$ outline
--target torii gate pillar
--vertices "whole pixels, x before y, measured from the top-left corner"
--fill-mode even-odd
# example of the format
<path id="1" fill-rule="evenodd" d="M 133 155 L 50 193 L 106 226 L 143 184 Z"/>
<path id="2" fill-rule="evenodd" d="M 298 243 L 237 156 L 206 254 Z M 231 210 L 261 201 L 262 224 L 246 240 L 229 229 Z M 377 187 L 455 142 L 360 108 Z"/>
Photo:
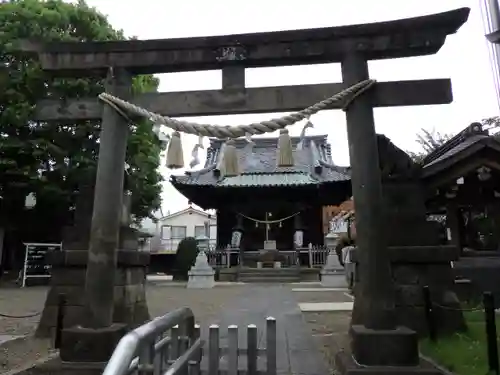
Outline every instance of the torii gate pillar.
<path id="1" fill-rule="evenodd" d="M 357 248 L 359 273 L 362 279 L 357 290 L 353 311 L 353 322 L 363 322 L 364 325 L 352 324 L 350 329 L 352 354 L 358 363 L 365 365 L 384 366 L 382 365 L 401 366 L 417 365 L 419 360 L 418 347 L 418 338 L 416 332 L 404 327 L 396 327 L 394 287 L 391 277 L 391 264 L 385 239 L 384 222 L 381 216 L 384 211 L 382 195 L 381 173 L 378 162 L 379 160 L 373 108 L 370 102 L 370 92 L 358 97 L 348 108 L 346 114 L 351 172 L 352 190 L 354 198 L 356 214 Z M 346 56 L 341 64 L 344 83 L 350 84 L 369 79 L 368 60 L 360 53 L 353 53 Z"/>

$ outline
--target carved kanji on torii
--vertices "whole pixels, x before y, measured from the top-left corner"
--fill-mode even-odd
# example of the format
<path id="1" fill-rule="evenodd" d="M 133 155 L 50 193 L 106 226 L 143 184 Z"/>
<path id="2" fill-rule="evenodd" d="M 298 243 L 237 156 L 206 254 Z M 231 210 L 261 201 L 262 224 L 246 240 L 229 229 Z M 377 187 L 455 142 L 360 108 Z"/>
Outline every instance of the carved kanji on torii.
<path id="1" fill-rule="evenodd" d="M 469 9 L 464 8 L 444 13 L 409 19 L 369 24 L 302 30 L 210 37 L 140 41 L 34 44 L 26 43 L 23 49 L 38 53 L 43 69 L 49 74 L 72 77 L 97 76 L 108 77 L 106 88 L 108 93 L 160 115 L 173 117 L 297 111 L 321 101 L 350 86 L 369 79 L 368 61 L 436 54 L 443 45 L 447 36 L 456 32 L 467 21 Z M 394 298 L 389 257 L 384 232 L 381 181 L 373 109 L 381 107 L 446 104 L 452 101 L 451 83 L 449 78 L 411 81 L 380 82 L 354 100 L 346 110 L 353 193 L 356 204 L 356 221 L 361 279 L 355 305 L 360 321 L 352 326 L 353 353 L 359 363 L 382 365 L 413 365 L 418 355 L 414 334 L 396 331 L 394 315 Z M 70 121 L 102 119 L 102 131 L 87 268 L 85 304 L 88 320 L 80 323 L 97 331 L 117 322 L 113 320 L 115 284 L 114 275 L 117 259 L 119 220 L 123 183 L 123 166 L 126 150 L 128 127 L 126 121 L 112 108 L 99 102 L 98 98 L 76 99 L 67 98 L 64 102 L 44 100 L 37 104 L 36 119 L 42 121 Z M 251 88 L 245 88 L 245 68 L 312 64 L 341 63 L 343 83 Z M 222 69 L 222 90 L 214 90 L 142 94 L 131 98 L 131 76 L 141 74 L 209 70 Z M 377 351 L 367 349 L 367 343 L 390 349 Z M 330 109 L 341 109 L 345 103 L 333 104 Z M 406 358 L 391 359 L 395 352 Z"/>

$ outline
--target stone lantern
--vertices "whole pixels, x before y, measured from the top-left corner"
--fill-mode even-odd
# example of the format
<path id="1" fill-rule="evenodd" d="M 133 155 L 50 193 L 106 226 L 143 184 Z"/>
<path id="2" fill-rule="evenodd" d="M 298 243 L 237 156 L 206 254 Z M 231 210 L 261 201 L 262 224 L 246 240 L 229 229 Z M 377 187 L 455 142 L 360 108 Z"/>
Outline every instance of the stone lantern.
<path id="1" fill-rule="evenodd" d="M 335 248 L 339 242 L 340 238 L 340 234 L 332 232 L 329 232 L 325 237 L 325 244 L 329 252 L 326 261 L 326 263 L 320 273 L 321 275 L 321 285 L 327 287 L 348 287 L 345 279 L 345 270 L 340 264 L 338 257 L 336 253 Z"/>
<path id="2" fill-rule="evenodd" d="M 35 207 L 36 205 L 36 198 L 35 194 L 31 192 L 31 193 L 28 194 L 25 199 L 25 206 L 27 209 L 31 209 Z"/>
<path id="3" fill-rule="evenodd" d="M 335 248 L 339 242 L 340 238 L 340 234 L 338 233 L 332 232 L 330 231 L 325 237 L 325 245 L 329 251 L 330 253 L 335 252 Z"/>

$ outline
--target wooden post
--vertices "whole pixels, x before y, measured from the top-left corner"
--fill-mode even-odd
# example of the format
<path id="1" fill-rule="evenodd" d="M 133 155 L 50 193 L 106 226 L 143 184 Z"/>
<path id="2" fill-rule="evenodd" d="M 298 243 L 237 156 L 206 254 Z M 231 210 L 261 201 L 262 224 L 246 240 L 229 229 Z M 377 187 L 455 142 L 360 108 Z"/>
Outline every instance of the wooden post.
<path id="1" fill-rule="evenodd" d="M 124 168 L 129 128 L 127 122 L 119 113 L 109 106 L 104 106 L 102 120 L 98 165 L 96 179 L 93 211 L 90 238 L 89 251 L 85 283 L 86 301 L 85 307 L 86 311 L 86 326 L 90 328 L 102 328 L 110 326 L 113 322 L 115 276 L 117 261 L 117 251 L 119 240 L 120 216 L 122 209 L 122 205 L 124 178 Z M 106 91 L 120 97 L 129 97 L 131 93 L 131 77 L 128 72 L 122 69 L 110 69 L 107 77 Z"/>
<path id="2" fill-rule="evenodd" d="M 309 268 L 313 268 L 314 267 L 313 260 L 312 247 L 312 243 L 309 243 L 308 248 L 309 264 Z"/>
<path id="3" fill-rule="evenodd" d="M 351 166 L 351 175 L 356 217 L 357 243 L 361 278 L 359 288 L 359 294 L 354 303 L 353 318 L 353 323 L 360 324 L 372 329 L 391 329 L 395 327 L 394 310 L 394 301 L 390 262 L 385 238 L 381 180 L 378 152 L 371 96 L 369 92 L 359 97 L 346 110 L 348 140 Z M 348 85 L 365 80 L 369 78 L 368 63 L 363 55 L 356 53 L 352 53 L 345 56 L 341 66 L 344 83 Z"/>

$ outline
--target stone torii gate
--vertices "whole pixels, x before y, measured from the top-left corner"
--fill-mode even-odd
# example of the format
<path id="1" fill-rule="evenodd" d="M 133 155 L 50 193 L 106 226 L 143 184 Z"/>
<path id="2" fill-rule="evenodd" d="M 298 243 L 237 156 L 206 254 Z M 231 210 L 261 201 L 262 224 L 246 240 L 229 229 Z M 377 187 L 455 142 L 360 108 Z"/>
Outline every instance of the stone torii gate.
<path id="1" fill-rule="evenodd" d="M 303 30 L 195 38 L 74 43 L 65 42 L 42 45 L 26 43 L 23 50 L 37 53 L 44 71 L 55 76 L 79 77 L 92 76 L 107 77 L 107 92 L 158 114 L 174 117 L 212 115 L 280 112 L 299 110 L 324 99 L 356 83 L 369 79 L 368 61 L 436 54 L 443 45 L 447 36 L 456 32 L 468 20 L 469 8 L 463 8 L 448 12 L 416 18 L 378 23 Z M 381 82 L 355 100 L 346 111 L 349 147 L 352 172 L 352 189 L 355 200 L 361 282 L 354 308 L 362 319 L 351 330 L 353 355 L 357 363 L 381 366 L 390 365 L 414 366 L 418 355 L 415 332 L 395 328 L 393 291 L 387 246 L 383 234 L 381 176 L 378 164 L 378 154 L 373 111 L 375 107 L 445 104 L 452 102 L 451 83 L 449 79 Z M 100 104 L 96 98 L 68 100 L 63 101 L 43 100 L 36 105 L 36 121 L 70 121 L 102 119 L 102 132 L 85 284 L 87 320 L 82 313 L 80 322 L 85 328 L 75 328 L 65 331 L 67 345 L 73 340 L 89 349 L 85 356 L 79 353 L 70 353 L 66 347 L 61 348 L 61 357 L 71 361 L 104 361 L 123 328 L 113 323 L 115 271 L 117 265 L 119 220 L 123 183 L 123 171 L 128 129 L 126 121 L 111 108 Z M 312 64 L 341 63 L 343 83 L 274 87 L 245 88 L 245 68 Z M 222 90 L 214 90 L 145 94 L 131 97 L 131 76 L 141 74 L 209 70 L 222 69 Z M 89 350 L 100 339 L 99 353 Z"/>

